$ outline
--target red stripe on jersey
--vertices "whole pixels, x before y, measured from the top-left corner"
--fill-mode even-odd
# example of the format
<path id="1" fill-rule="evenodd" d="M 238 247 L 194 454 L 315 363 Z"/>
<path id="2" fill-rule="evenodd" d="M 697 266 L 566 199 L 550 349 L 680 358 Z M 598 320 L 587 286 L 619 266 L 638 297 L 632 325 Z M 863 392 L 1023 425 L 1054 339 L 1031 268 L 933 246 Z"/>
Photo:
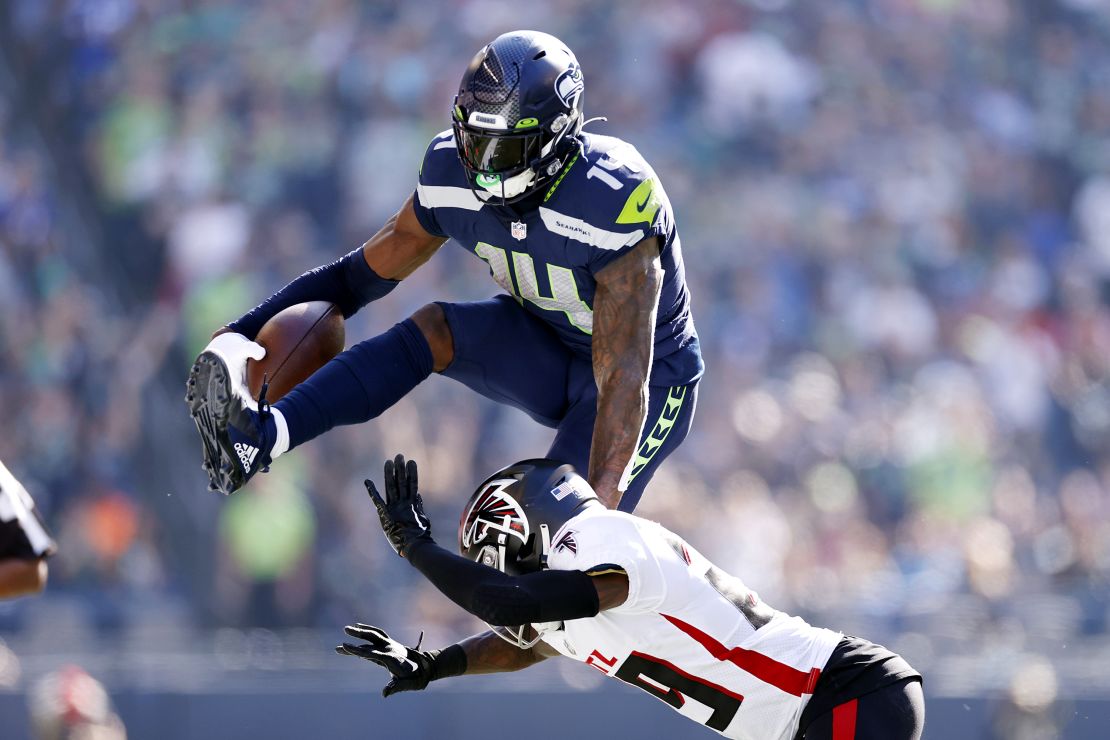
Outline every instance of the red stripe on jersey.
<path id="1" fill-rule="evenodd" d="M 855 736 L 858 700 L 854 699 L 848 702 L 835 706 L 832 713 L 832 740 L 855 740 Z"/>
<path id="2" fill-rule="evenodd" d="M 709 635 L 682 620 L 662 613 L 665 619 L 699 643 L 717 660 L 730 662 L 758 679 L 792 695 L 800 696 L 804 693 L 812 693 L 821 671 L 816 667 L 807 672 L 801 671 L 758 652 L 738 647 L 728 648 Z"/>

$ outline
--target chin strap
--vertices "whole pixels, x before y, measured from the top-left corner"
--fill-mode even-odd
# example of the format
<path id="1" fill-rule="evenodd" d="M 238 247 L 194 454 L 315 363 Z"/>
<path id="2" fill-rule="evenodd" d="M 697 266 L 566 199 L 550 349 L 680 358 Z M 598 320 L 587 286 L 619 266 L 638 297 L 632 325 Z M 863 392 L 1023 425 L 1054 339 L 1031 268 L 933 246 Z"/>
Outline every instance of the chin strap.
<path id="1" fill-rule="evenodd" d="M 567 173 L 573 166 L 581 154 L 582 150 L 582 142 L 575 137 L 574 142 L 576 147 L 572 156 L 569 157 L 561 172 L 555 177 L 553 182 L 544 197 L 544 203 L 551 197 L 560 184 Z"/>
<path id="2" fill-rule="evenodd" d="M 603 116 L 599 116 L 597 117 L 593 117 L 586 120 L 580 125 L 580 130 L 590 123 L 597 121 L 601 121 L 606 122 L 608 121 L 607 117 Z"/>

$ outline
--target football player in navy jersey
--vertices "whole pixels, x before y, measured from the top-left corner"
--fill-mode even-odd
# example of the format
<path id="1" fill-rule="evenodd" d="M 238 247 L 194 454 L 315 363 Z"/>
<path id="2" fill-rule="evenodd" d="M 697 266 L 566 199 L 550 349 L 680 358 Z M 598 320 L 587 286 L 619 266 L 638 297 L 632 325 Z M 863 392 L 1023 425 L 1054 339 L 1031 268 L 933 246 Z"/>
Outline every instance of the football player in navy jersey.
<path id="1" fill-rule="evenodd" d="M 548 456 L 588 470 L 588 479 L 606 505 L 631 511 L 658 465 L 688 435 L 703 365 L 691 314 L 678 233 L 669 200 L 655 173 L 634 147 L 620 139 L 584 132 L 583 74 L 573 53 L 559 40 L 542 32 L 518 31 L 500 36 L 474 56 L 463 77 L 452 111 L 452 127 L 433 138 L 421 164 L 415 192 L 372 239 L 340 260 L 305 273 L 244 316 L 219 331 L 191 369 L 186 399 L 201 436 L 212 488 L 230 494 L 284 452 L 340 424 L 361 423 L 378 416 L 433 372 L 453 378 L 491 399 L 517 407 L 557 432 Z M 483 261 L 505 294 L 475 303 L 430 303 L 385 333 L 349 348 L 271 407 L 261 398 L 256 407 L 243 382 L 246 360 L 265 353 L 252 339 L 267 320 L 290 305 L 313 300 L 336 302 L 346 318 L 389 291 L 431 257 L 450 238 Z"/>

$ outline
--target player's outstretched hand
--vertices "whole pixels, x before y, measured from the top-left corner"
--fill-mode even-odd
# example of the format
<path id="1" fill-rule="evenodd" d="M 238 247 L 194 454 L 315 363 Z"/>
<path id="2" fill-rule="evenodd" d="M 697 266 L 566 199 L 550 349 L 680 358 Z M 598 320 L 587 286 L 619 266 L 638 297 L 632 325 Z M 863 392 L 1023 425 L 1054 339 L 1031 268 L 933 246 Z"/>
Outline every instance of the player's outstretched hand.
<path id="1" fill-rule="evenodd" d="M 382 629 L 372 626 L 359 623 L 353 626 L 344 627 L 346 634 L 355 639 L 365 641 L 365 644 L 353 644 L 345 642 L 334 649 L 338 654 L 359 657 L 377 664 L 387 669 L 392 677 L 382 691 L 383 698 L 395 693 L 405 691 L 416 691 L 425 689 L 432 678 L 432 667 L 435 659 L 430 653 L 419 651 L 419 640 L 416 648 L 409 648 L 392 639 Z"/>
<path id="2" fill-rule="evenodd" d="M 363 481 L 377 510 L 383 530 L 389 543 L 400 556 L 407 557 L 413 545 L 419 541 L 432 541 L 429 520 L 424 512 L 422 500 L 418 492 L 418 471 L 415 461 L 407 461 L 399 453 L 394 460 L 387 460 L 384 465 L 384 484 L 386 495 L 384 500 L 371 480 Z"/>

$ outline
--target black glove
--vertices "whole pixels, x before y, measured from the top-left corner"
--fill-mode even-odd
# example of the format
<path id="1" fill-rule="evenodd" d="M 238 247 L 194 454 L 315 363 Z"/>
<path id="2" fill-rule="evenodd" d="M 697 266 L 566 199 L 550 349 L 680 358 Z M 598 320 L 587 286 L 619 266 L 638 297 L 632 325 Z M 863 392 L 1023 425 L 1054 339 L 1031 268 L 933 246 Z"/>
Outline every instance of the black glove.
<path id="1" fill-rule="evenodd" d="M 394 460 L 386 460 L 384 467 L 384 483 L 386 494 L 384 502 L 371 480 L 363 481 L 376 507 L 386 537 L 393 549 L 402 557 L 408 557 L 413 546 L 419 542 L 433 542 L 430 531 L 430 522 L 424 512 L 422 500 L 418 492 L 418 477 L 417 466 L 414 461 L 405 462 L 404 456 L 398 454 Z"/>
<path id="2" fill-rule="evenodd" d="M 354 626 L 346 626 L 345 631 L 348 636 L 368 643 L 355 645 L 345 642 L 334 649 L 338 654 L 359 657 L 377 664 L 387 669 L 392 677 L 382 691 L 383 698 L 404 691 L 417 691 L 425 689 L 430 681 L 438 677 L 435 670 L 437 652 L 419 651 L 419 640 L 416 648 L 409 648 L 393 640 L 380 628 L 359 623 Z"/>

